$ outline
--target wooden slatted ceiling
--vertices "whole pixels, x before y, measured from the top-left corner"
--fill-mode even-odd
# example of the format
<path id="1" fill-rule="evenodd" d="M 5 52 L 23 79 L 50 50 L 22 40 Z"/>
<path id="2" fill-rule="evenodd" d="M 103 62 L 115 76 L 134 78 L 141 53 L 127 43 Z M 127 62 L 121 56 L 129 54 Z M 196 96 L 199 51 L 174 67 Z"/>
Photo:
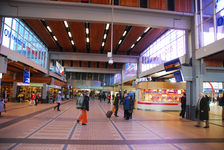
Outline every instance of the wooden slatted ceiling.
<path id="1" fill-rule="evenodd" d="M 117 63 L 116 69 L 123 69 L 123 63 Z"/>
<path id="2" fill-rule="evenodd" d="M 153 28 L 138 44 L 132 51 L 131 54 L 134 53 L 138 53 L 138 54 L 143 50 L 146 48 L 147 48 L 147 46 L 159 36 L 167 29 L 155 28 Z"/>
<path id="3" fill-rule="evenodd" d="M 70 60 L 64 60 L 64 66 L 66 67 L 70 67 Z"/>
<path id="4" fill-rule="evenodd" d="M 99 67 L 100 68 L 105 68 L 105 62 L 100 62 Z"/>
<path id="5" fill-rule="evenodd" d="M 135 43 L 138 38 L 146 28 L 147 27 L 133 27 L 123 42 L 118 51 L 118 54 L 126 54 L 126 53 L 130 48 L 133 44 L 134 43 Z"/>
<path id="6" fill-rule="evenodd" d="M 139 0 L 120 0 L 120 5 L 122 6 L 126 6 L 139 7 Z"/>
<path id="7" fill-rule="evenodd" d="M 90 3 L 105 4 L 109 4 L 109 0 L 90 0 Z"/>
<path id="8" fill-rule="evenodd" d="M 90 31 L 91 32 L 90 35 L 91 49 L 91 53 L 99 53 L 100 48 L 102 43 L 102 37 L 104 32 L 105 24 L 95 23 L 91 23 L 90 28 L 91 28 Z"/>
<path id="9" fill-rule="evenodd" d="M 176 0 L 176 11 L 187 12 L 192 12 L 192 0 Z"/>
<path id="10" fill-rule="evenodd" d="M 73 67 L 79 67 L 79 61 L 73 61 Z"/>
<path id="11" fill-rule="evenodd" d="M 82 61 L 82 67 L 88 67 L 88 61 Z"/>
<path id="12" fill-rule="evenodd" d="M 57 45 L 54 42 L 51 38 L 51 37 L 43 26 L 40 22 L 39 20 L 26 19 L 26 21 L 33 29 L 40 37 L 47 45 L 51 51 L 58 51 Z"/>
<path id="13" fill-rule="evenodd" d="M 119 41 L 118 41 L 126 26 L 124 25 L 114 25 L 113 28 L 113 49 L 114 49 L 116 45 Z M 110 32 L 108 36 L 107 42 L 105 48 L 104 53 L 106 54 L 108 54 L 106 53 L 111 51 L 111 29 Z"/>
<path id="14" fill-rule="evenodd" d="M 91 62 L 91 68 L 97 68 L 97 62 Z"/>
<path id="15" fill-rule="evenodd" d="M 69 22 L 71 31 L 74 39 L 75 45 L 76 43 L 77 52 L 81 53 L 85 53 L 86 51 L 85 44 L 84 31 L 84 27 L 82 22 Z"/>
<path id="16" fill-rule="evenodd" d="M 110 69 L 114 69 L 114 64 L 108 64 L 108 68 Z"/>
<path id="17" fill-rule="evenodd" d="M 149 8 L 154 9 L 159 9 L 166 10 L 166 1 L 168 0 L 149 0 Z"/>
<path id="18" fill-rule="evenodd" d="M 12 67 L 8 65 L 7 68 L 7 70 L 9 70 L 13 72 L 24 72 L 22 70 Z"/>
<path id="19" fill-rule="evenodd" d="M 72 52 L 72 48 L 70 42 L 63 26 L 61 21 L 53 21 L 47 20 L 47 21 L 49 24 L 51 28 L 55 34 L 57 38 L 57 39 L 60 43 L 62 47 L 64 50 L 64 52 Z"/>

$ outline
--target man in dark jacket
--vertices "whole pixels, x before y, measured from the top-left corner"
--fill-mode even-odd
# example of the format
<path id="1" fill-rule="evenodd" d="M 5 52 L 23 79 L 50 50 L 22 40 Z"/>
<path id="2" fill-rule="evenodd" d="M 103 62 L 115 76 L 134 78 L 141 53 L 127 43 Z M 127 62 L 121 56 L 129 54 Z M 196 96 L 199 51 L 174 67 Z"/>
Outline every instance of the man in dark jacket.
<path id="1" fill-rule="evenodd" d="M 132 98 L 132 94 L 129 99 L 130 99 L 130 103 L 129 112 L 129 116 L 130 114 L 129 118 L 132 119 L 132 115 L 134 107 L 134 99 Z"/>
<path id="2" fill-rule="evenodd" d="M 183 119 L 185 117 L 186 103 L 186 93 L 184 93 L 184 94 L 181 98 L 181 110 L 180 117 L 181 115 Z"/>
<path id="3" fill-rule="evenodd" d="M 130 105 L 130 101 L 127 94 L 124 94 L 123 105 L 125 106 L 123 107 L 126 115 L 126 119 L 124 120 L 129 120 L 129 111 L 128 113 Z"/>
<path id="4" fill-rule="evenodd" d="M 89 99 L 88 92 L 86 92 L 84 98 L 83 106 L 81 110 L 82 112 L 82 113 L 77 120 L 78 124 L 80 120 L 81 121 L 82 119 L 82 125 L 88 125 L 85 123 L 89 122 L 87 120 L 87 111 L 89 111 Z"/>
<path id="5" fill-rule="evenodd" d="M 118 116 L 117 116 L 118 108 L 119 98 L 120 96 L 118 92 L 115 98 L 115 100 L 113 104 L 116 108 L 115 115 L 114 113 L 115 117 L 120 117 Z"/>
<path id="6" fill-rule="evenodd" d="M 206 120 L 206 126 L 203 128 L 209 128 L 209 120 L 208 122 L 209 118 L 209 112 L 208 114 L 209 109 L 209 105 L 208 102 L 204 96 L 203 97 L 203 93 L 200 93 L 199 95 L 200 99 L 198 101 L 197 106 L 196 110 L 197 109 L 196 113 L 197 113 L 198 122 L 198 126 L 197 124 L 196 127 L 200 127 L 200 121 L 202 120 Z"/>

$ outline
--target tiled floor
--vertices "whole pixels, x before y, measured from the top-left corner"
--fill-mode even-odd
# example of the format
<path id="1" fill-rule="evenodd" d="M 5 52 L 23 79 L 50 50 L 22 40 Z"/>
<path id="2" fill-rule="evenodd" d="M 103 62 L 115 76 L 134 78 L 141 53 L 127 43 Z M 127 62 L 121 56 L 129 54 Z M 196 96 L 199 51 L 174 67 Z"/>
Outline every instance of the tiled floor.
<path id="1" fill-rule="evenodd" d="M 123 111 L 122 106 L 120 106 L 118 116 L 116 119 L 113 115 L 110 119 L 106 118 L 105 113 L 112 108 L 112 105 L 92 99 L 90 102 L 90 110 L 87 114 L 88 122 L 87 126 L 82 126 L 80 122 L 79 125 L 76 121 L 81 112 L 82 111 L 76 109 L 74 100 L 62 102 L 61 111 L 57 111 L 53 109 L 54 104 L 40 104 L 37 106 L 28 106 L 28 103 L 7 103 L 7 113 L 2 112 L 3 117 L 0 117 L 0 150 L 12 149 L 15 150 L 19 149 L 24 150 L 36 149 L 47 150 L 99 150 L 156 150 L 173 150 L 177 149 L 181 150 L 194 149 L 220 149 L 224 150 L 224 121 L 221 120 L 221 108 L 215 105 L 211 105 L 210 118 L 210 128 L 208 129 L 194 127 L 196 122 L 184 119 L 180 119 L 178 112 L 162 112 L 150 111 L 134 110 L 133 119 L 128 121 L 123 119 Z"/>

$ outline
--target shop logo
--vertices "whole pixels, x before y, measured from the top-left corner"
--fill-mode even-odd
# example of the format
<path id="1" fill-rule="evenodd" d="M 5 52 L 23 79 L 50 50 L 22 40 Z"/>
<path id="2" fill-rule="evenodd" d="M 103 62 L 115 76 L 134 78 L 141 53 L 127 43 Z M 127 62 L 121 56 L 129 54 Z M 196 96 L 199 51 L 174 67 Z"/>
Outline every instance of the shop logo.
<path id="1" fill-rule="evenodd" d="M 217 26 L 222 26 L 224 22 L 224 17 L 219 17 L 221 18 L 218 18 L 217 22 Z"/>
<path id="2" fill-rule="evenodd" d="M 152 81 L 152 79 L 150 75 L 149 77 L 137 78 L 135 82 L 137 84 L 141 82 L 145 82 Z"/>
<path id="3" fill-rule="evenodd" d="M 23 41 L 14 36 L 14 34 L 11 35 L 11 33 L 11 32 L 6 29 L 4 31 L 4 35 L 9 38 L 10 38 L 10 35 L 11 37 L 14 41 L 15 42 L 17 42 L 18 39 L 18 44 L 24 48 L 26 47 L 26 42 L 21 42 Z"/>

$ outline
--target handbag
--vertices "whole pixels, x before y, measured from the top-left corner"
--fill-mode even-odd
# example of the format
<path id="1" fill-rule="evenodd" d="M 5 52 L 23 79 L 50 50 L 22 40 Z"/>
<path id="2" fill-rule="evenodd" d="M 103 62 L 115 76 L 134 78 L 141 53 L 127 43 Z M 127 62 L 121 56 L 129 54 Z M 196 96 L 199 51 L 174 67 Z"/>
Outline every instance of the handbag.
<path id="1" fill-rule="evenodd" d="M 116 108 L 117 107 L 113 106 L 112 111 L 114 114 L 116 112 Z"/>

